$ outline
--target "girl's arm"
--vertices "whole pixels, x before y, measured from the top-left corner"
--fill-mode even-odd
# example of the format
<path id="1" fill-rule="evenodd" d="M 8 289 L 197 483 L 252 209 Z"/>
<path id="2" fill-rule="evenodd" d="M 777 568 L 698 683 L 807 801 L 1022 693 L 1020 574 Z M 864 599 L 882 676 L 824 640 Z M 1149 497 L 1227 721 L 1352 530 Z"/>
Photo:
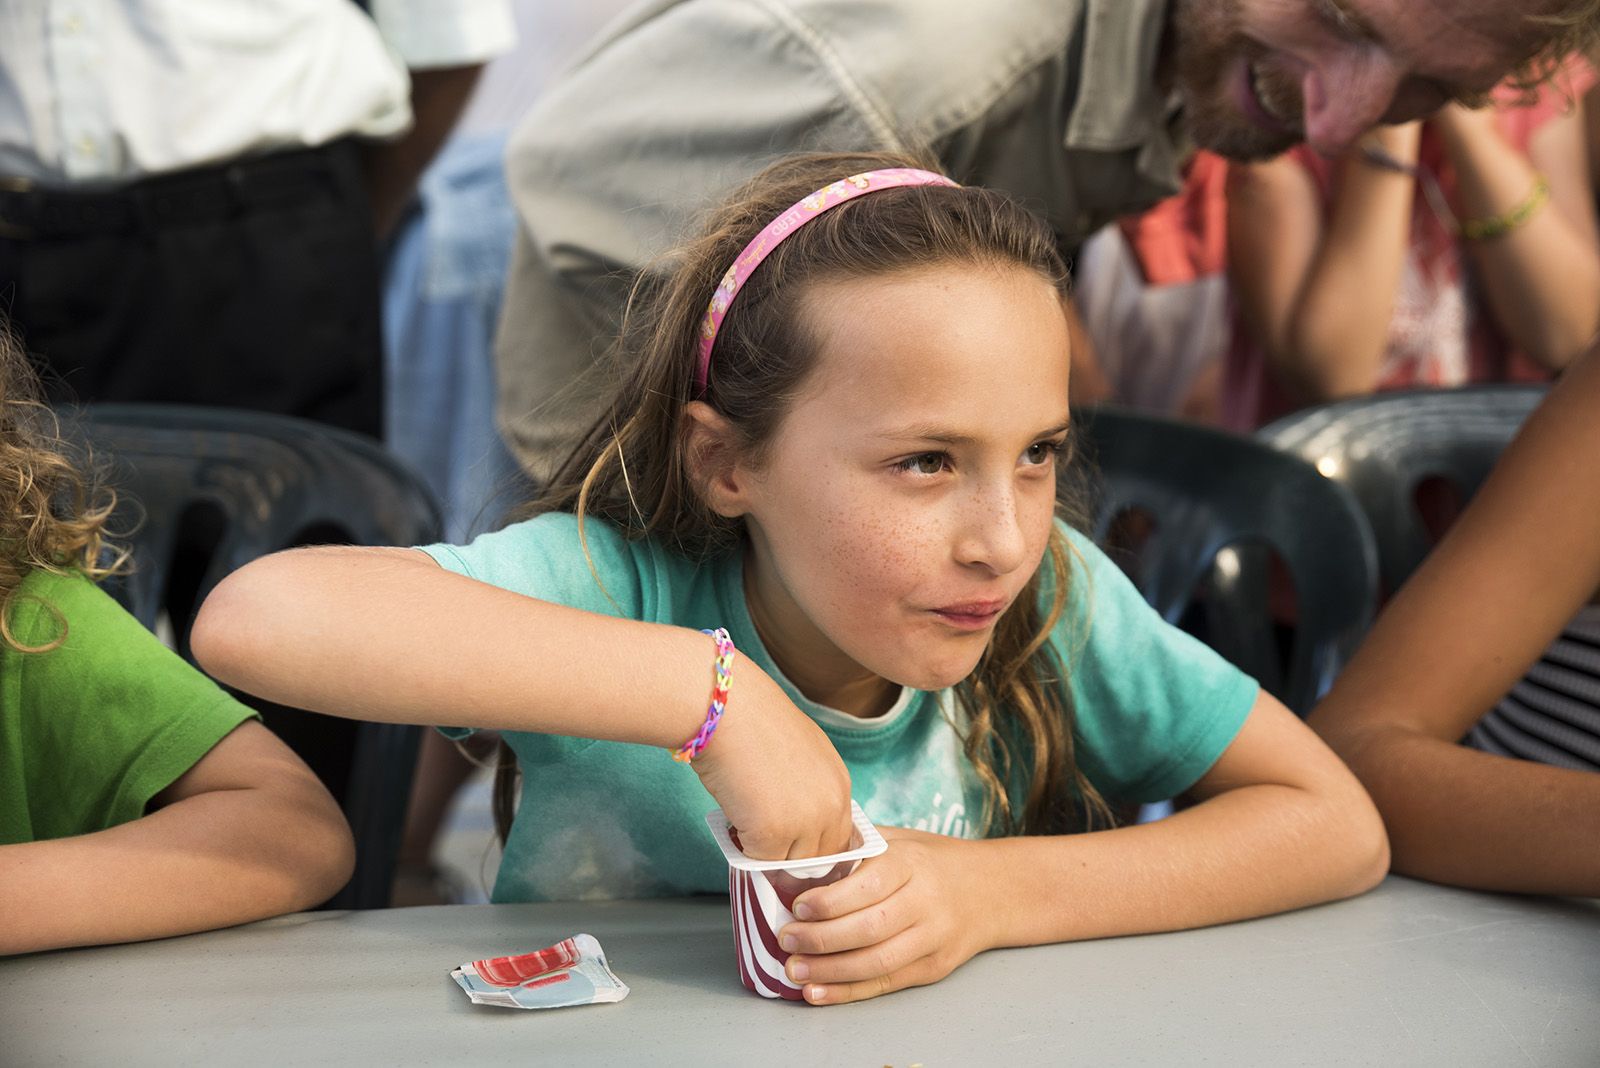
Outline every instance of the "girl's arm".
<path id="1" fill-rule="evenodd" d="M 1336 756 L 1275 699 L 1262 692 L 1236 739 L 1192 791 L 1200 803 L 1158 822 L 1081 835 L 967 841 L 911 832 L 892 832 L 889 852 L 866 862 L 848 879 L 797 898 L 796 915 L 810 915 L 779 932 L 800 954 L 790 959 L 790 974 L 815 1004 L 848 1001 L 935 981 L 983 949 L 1191 928 L 1253 917 L 1358 894 L 1375 885 L 1387 870 L 1388 852 L 1382 824 L 1365 792 Z"/>
<path id="2" fill-rule="evenodd" d="M 419 550 L 325 547 L 291 550 L 255 561 L 226 578 L 206 600 L 192 630 L 191 647 L 198 661 L 218 679 L 278 703 L 351 718 L 537 732 L 676 748 L 700 728 L 709 701 L 714 647 L 709 637 L 685 628 L 610 617 L 544 602 L 448 572 Z M 849 773 L 826 737 L 749 658 L 736 660 L 728 710 L 711 743 L 691 765 L 740 830 L 747 852 L 760 857 L 816 856 L 845 849 L 851 835 Z"/>
<path id="3" fill-rule="evenodd" d="M 109 829 L 76 837 L 0 846 L 0 955 L 162 937 L 227 926 L 316 906 L 337 891 L 349 877 L 355 856 L 350 832 L 336 804 L 309 769 L 265 727 L 253 720 L 240 724 L 151 802 L 148 815 Z"/>
<path id="4" fill-rule="evenodd" d="M 1498 132 L 1493 112 L 1449 105 L 1432 119 L 1458 172 L 1459 212 L 1467 219 L 1497 218 L 1515 210 L 1531 195 L 1541 173 L 1549 185 L 1549 202 L 1505 236 L 1464 241 L 1482 280 L 1486 299 L 1495 319 L 1512 343 L 1545 367 L 1559 372 L 1581 353 L 1600 328 L 1600 242 L 1597 238 L 1582 102 L 1578 100 L 1571 111 L 1544 124 L 1535 134 L 1524 157 Z"/>
<path id="5" fill-rule="evenodd" d="M 1437 881 L 1501 891 L 1600 896 L 1600 855 L 1594 835 L 1600 824 L 1600 775 L 1494 756 L 1462 747 L 1457 742 L 1520 677 L 1600 583 L 1600 353 L 1592 350 L 1578 360 L 1531 418 L 1449 534 L 1393 600 L 1309 722 L 1352 767 L 1373 795 L 1389 827 L 1397 870 Z"/>
<path id="6" fill-rule="evenodd" d="M 1288 156 L 1263 164 L 1229 167 L 1229 272 L 1246 325 L 1265 352 L 1269 366 L 1299 400 L 1312 403 L 1371 392 L 1378 383 L 1409 237 L 1415 183 L 1408 175 L 1376 167 L 1353 155 L 1342 163 L 1332 208 L 1325 214 L 1320 189 L 1305 168 Z M 1375 129 L 1368 137 L 1398 161 L 1415 163 L 1421 126 L 1413 124 Z"/>

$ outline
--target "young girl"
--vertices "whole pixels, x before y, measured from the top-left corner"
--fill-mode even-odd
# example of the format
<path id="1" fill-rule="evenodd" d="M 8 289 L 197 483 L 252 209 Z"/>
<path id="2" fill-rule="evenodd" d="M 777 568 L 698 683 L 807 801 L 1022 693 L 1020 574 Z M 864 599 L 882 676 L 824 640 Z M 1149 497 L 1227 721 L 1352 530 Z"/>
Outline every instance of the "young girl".
<path id="1" fill-rule="evenodd" d="M 522 770 L 520 802 L 494 892 L 497 901 L 721 892 L 727 869 L 702 820 L 712 794 L 755 857 L 811 857 L 846 846 L 851 793 L 891 838 L 890 850 L 841 882 L 797 898 L 789 973 L 813 1004 L 845 1002 L 939 979 L 982 949 L 1213 924 L 1359 893 L 1386 871 L 1386 838 L 1367 797 L 1343 766 L 1281 705 L 1204 647 L 1160 621 L 1111 562 L 1055 517 L 1057 465 L 1069 439 L 1065 272 L 1046 226 L 999 194 L 953 184 L 896 156 L 804 156 L 772 166 L 715 216 L 661 290 L 637 301 L 621 341 L 628 363 L 612 403 L 552 482 L 536 516 L 459 548 L 294 550 L 247 566 L 216 588 L 193 631 L 196 655 L 221 678 L 278 701 L 399 721 L 456 723 L 503 730 Z M 1200 802 L 1157 824 L 1115 828 L 1112 810 L 1186 793 Z M 705 712 L 719 627 L 736 646 L 724 716 Z M 679 749 L 700 781 L 656 749 Z"/>
<path id="2" fill-rule="evenodd" d="M 1574 58 L 1548 83 L 1531 92 L 1508 83 L 1497 88 L 1482 109 L 1451 102 L 1424 121 L 1375 128 L 1342 160 L 1328 160 L 1303 145 L 1272 161 L 1227 168 L 1228 267 L 1240 308 L 1222 390 L 1225 423 L 1245 433 L 1305 405 L 1384 390 L 1549 378 L 1562 372 L 1586 347 L 1600 325 L 1600 249 L 1585 142 L 1583 93 L 1596 79 L 1589 65 Z"/>
<path id="3" fill-rule="evenodd" d="M 112 495 L 98 490 L 72 465 L 51 413 L 36 399 L 34 379 L 22 354 L 0 327 L 0 903 L 0 954 L 160 937 L 229 925 L 313 906 L 335 893 L 351 873 L 354 843 L 338 807 L 308 768 L 241 705 L 160 643 L 93 583 L 112 569 L 100 565 Z"/>

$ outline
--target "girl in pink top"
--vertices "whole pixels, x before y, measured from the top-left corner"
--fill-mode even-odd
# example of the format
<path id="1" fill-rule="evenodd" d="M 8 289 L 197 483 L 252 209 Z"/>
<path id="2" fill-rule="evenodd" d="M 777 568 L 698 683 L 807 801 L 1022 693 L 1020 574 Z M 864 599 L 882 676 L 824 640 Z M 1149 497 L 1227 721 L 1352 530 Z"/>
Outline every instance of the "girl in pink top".
<path id="1" fill-rule="evenodd" d="M 1304 146 L 1268 163 L 1232 166 L 1229 172 L 1229 265 L 1239 317 L 1222 389 L 1224 422 L 1247 431 L 1302 406 L 1387 389 L 1543 378 L 1561 372 L 1600 328 L 1600 254 L 1585 145 L 1581 95 L 1596 79 L 1589 67 L 1575 63 L 1526 102 L 1521 91 L 1505 85 L 1492 94 L 1492 107 L 1476 110 L 1452 103 L 1426 121 L 1376 129 L 1344 158 L 1330 161 Z"/>

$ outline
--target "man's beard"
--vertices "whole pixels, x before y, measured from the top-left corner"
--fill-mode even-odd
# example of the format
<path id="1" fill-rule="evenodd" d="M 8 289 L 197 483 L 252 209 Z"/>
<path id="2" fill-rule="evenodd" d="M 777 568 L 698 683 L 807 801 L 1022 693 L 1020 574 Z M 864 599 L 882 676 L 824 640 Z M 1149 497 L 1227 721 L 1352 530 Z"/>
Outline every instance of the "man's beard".
<path id="1" fill-rule="evenodd" d="M 1266 56 L 1266 49 L 1241 32 L 1238 22 L 1238 0 L 1174 0 L 1170 13 L 1169 66 L 1183 101 L 1185 127 L 1196 145 L 1237 161 L 1246 162 L 1271 158 L 1304 140 L 1299 130 L 1268 131 L 1239 110 L 1231 83 L 1240 62 L 1258 62 Z M 1299 86 L 1269 66 L 1260 70 L 1258 81 L 1260 92 L 1275 113 L 1300 116 L 1303 109 Z"/>

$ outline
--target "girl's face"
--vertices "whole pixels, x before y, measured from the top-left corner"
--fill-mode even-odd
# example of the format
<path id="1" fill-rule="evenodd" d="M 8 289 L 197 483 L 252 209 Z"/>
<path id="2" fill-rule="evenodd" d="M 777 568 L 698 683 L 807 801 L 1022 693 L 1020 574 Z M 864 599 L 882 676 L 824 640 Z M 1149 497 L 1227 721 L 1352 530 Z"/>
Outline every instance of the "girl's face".
<path id="1" fill-rule="evenodd" d="M 758 465 L 735 476 L 754 549 L 746 574 L 746 594 L 764 641 L 785 673 L 812 699 L 861 715 L 883 710 L 896 684 L 931 690 L 951 686 L 972 673 L 997 622 L 1041 564 L 1053 520 L 1057 456 L 1067 435 L 1069 340 L 1060 298 L 1050 283 L 1024 267 L 953 265 L 815 285 L 801 305 L 820 344 L 819 360 Z"/>

